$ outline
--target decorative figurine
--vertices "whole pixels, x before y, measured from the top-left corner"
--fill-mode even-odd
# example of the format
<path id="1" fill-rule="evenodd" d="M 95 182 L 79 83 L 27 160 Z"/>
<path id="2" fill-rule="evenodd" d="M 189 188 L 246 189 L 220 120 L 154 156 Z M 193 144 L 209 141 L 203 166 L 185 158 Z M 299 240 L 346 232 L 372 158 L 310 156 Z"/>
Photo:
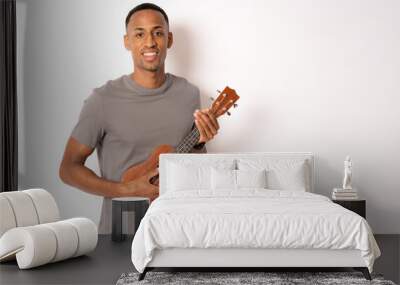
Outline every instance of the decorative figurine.
<path id="1" fill-rule="evenodd" d="M 343 189 L 345 190 L 351 190 L 352 188 L 351 184 L 352 182 L 352 162 L 350 157 L 349 154 L 346 158 L 346 159 L 344 162 L 344 170 Z"/>

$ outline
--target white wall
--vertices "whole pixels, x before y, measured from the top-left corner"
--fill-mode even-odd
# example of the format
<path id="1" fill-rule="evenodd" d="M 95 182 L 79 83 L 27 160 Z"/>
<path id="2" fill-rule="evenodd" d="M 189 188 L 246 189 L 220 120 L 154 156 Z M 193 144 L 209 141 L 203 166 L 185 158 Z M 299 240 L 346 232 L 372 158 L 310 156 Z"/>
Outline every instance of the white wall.
<path id="1" fill-rule="evenodd" d="M 208 148 L 210 152 L 247 151 L 311 151 L 316 154 L 317 172 L 316 190 L 319 194 L 330 195 L 331 189 L 341 185 L 344 158 L 349 153 L 354 161 L 354 184 L 367 201 L 367 217 L 375 233 L 400 233 L 400 182 L 399 178 L 400 136 L 399 94 L 400 90 L 400 2 L 387 0 L 315 1 L 191 1 L 157 1 L 168 13 L 176 41 L 167 58 L 167 71 L 186 77 L 200 87 L 204 106 L 209 104 L 208 96 L 215 96 L 215 90 L 230 85 L 242 96 L 232 116 L 220 118 L 221 131 Z M 100 199 L 65 185 L 58 179 L 58 168 L 67 139 L 78 117 L 83 101 L 94 88 L 113 78 L 133 71 L 130 55 L 123 47 L 124 21 L 127 13 L 139 1 L 73 0 L 17 0 L 18 37 L 20 156 L 19 178 L 21 188 L 43 187 L 51 191 L 58 201 L 63 217 L 82 215 L 99 221 Z M 88 160 L 88 165 L 98 172 L 96 155 Z"/>

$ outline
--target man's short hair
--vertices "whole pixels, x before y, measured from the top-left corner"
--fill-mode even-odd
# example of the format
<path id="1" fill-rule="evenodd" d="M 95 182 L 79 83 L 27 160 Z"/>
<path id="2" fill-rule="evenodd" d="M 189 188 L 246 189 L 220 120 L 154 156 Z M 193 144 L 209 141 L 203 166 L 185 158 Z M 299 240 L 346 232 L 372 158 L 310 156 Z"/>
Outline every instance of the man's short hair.
<path id="1" fill-rule="evenodd" d="M 138 5 L 132 9 L 131 9 L 126 18 L 125 23 L 126 28 L 127 28 L 129 21 L 132 15 L 137 12 L 143 10 L 148 10 L 146 9 L 154 10 L 160 12 L 163 16 L 167 23 L 168 26 L 169 24 L 169 22 L 168 17 L 165 11 L 160 7 L 154 4 L 150 3 L 143 3 L 139 5 Z"/>

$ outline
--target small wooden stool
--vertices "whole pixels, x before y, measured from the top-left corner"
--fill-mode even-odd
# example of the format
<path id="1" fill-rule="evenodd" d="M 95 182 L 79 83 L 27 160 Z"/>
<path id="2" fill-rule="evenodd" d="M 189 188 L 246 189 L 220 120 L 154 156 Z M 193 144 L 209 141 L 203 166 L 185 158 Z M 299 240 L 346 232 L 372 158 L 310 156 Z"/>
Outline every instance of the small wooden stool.
<path id="1" fill-rule="evenodd" d="M 135 234 L 142 218 L 143 218 L 149 206 L 149 199 L 144 197 L 121 197 L 117 198 L 112 198 L 112 241 L 117 241 L 117 242 L 125 240 L 126 235 L 122 233 L 122 216 L 123 212 L 131 212 L 131 211 L 135 212 L 135 229 L 133 234 Z"/>

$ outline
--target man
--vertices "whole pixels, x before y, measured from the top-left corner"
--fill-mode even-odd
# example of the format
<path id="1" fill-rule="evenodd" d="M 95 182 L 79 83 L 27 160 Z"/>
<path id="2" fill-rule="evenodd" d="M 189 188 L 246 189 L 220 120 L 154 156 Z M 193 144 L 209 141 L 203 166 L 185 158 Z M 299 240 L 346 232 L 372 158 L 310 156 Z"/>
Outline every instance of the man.
<path id="1" fill-rule="evenodd" d="M 104 197 L 98 233 L 111 233 L 111 197 L 135 196 L 148 197 L 151 201 L 158 197 L 159 193 L 158 187 L 149 183 L 149 178 L 157 174 L 157 170 L 129 183 L 120 183 L 123 172 L 129 167 L 146 159 L 155 147 L 161 144 L 169 144 L 175 147 L 192 129 L 194 121 L 200 133 L 198 151 L 205 152 L 204 143 L 210 140 L 216 135 L 219 128 L 218 122 L 208 109 L 200 110 L 199 89 L 184 79 L 165 72 L 164 64 L 168 48 L 172 46 L 173 36 L 169 29 L 168 17 L 162 9 L 154 4 L 144 3 L 132 9 L 126 19 L 126 34 L 124 38 L 124 45 L 131 53 L 134 66 L 134 72 L 109 81 L 104 85 L 94 89 L 92 94 L 85 100 L 78 122 L 74 128 L 67 143 L 60 167 L 59 174 L 63 182 L 87 192 Z M 91 155 L 95 148 L 97 148 L 101 177 L 97 176 L 92 170 L 84 166 L 87 157 Z"/>

